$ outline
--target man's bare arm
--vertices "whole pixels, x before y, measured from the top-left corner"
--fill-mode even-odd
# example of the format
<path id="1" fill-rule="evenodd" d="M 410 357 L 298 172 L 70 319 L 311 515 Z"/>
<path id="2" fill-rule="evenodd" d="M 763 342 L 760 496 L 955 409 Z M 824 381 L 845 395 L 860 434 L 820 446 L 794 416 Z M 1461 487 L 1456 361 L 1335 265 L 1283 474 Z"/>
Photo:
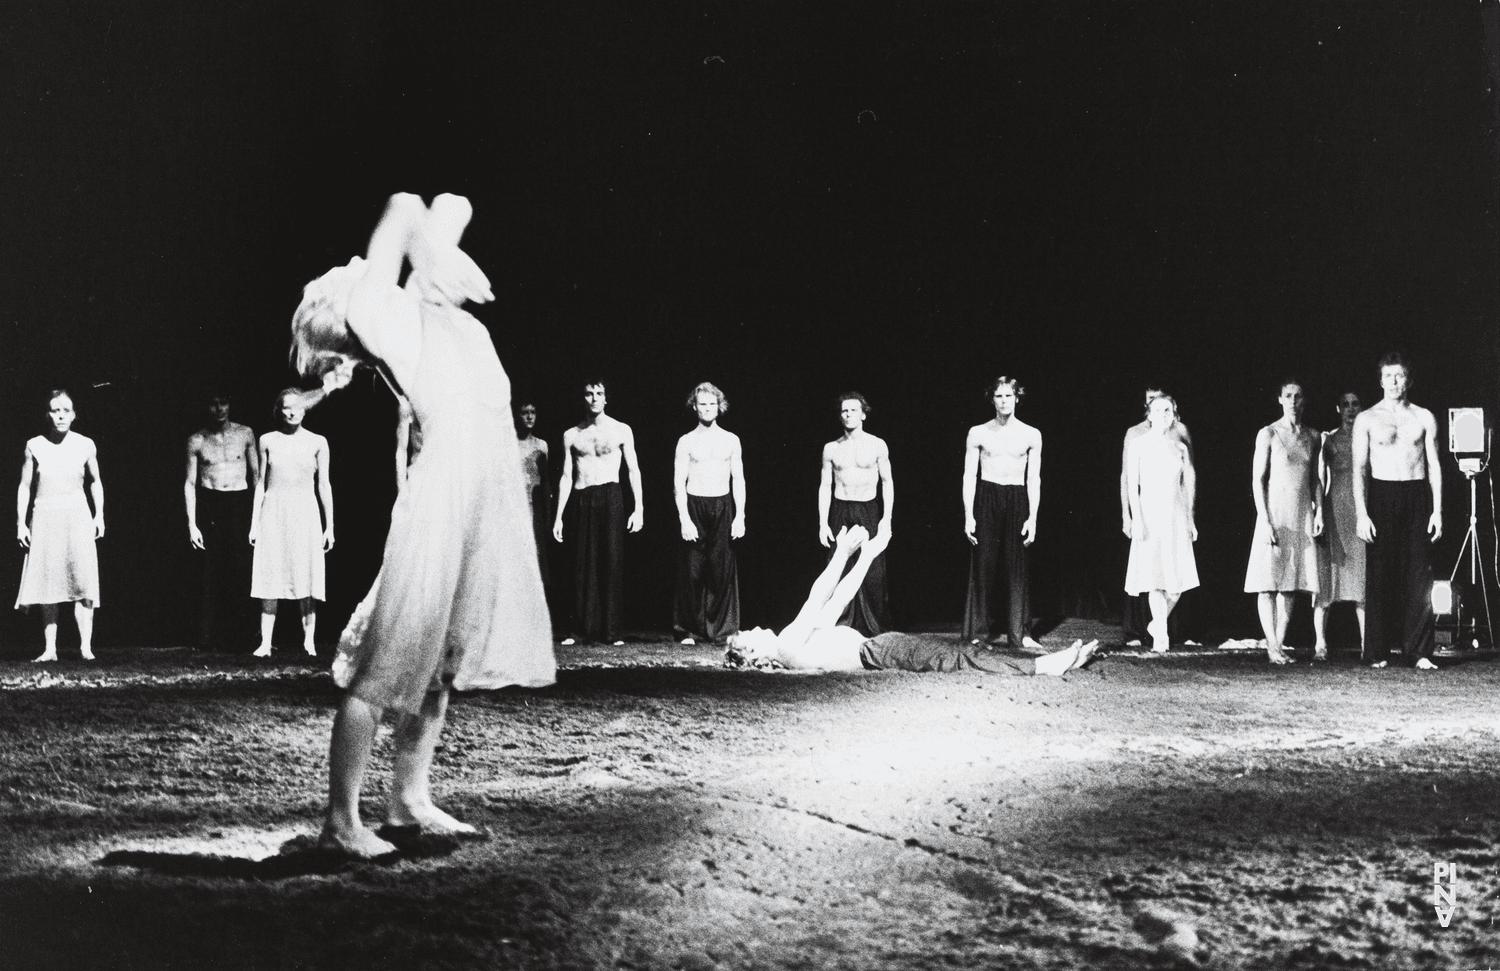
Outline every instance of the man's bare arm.
<path id="1" fill-rule="evenodd" d="M 564 511 L 572 490 L 573 462 L 572 444 L 577 434 L 576 428 L 571 428 L 564 432 L 562 446 L 563 458 L 558 490 L 558 497 L 552 536 L 556 542 L 563 542 L 563 523 Z"/>
<path id="2" fill-rule="evenodd" d="M 1367 543 L 1375 541 L 1376 531 L 1367 509 L 1367 480 L 1370 470 L 1369 443 L 1369 420 L 1362 414 L 1356 417 L 1352 430 L 1352 488 L 1357 520 L 1356 532 L 1359 538 Z"/>
<path id="3" fill-rule="evenodd" d="M 1122 530 L 1128 538 L 1131 534 L 1131 524 L 1132 518 L 1129 483 L 1129 468 L 1130 446 L 1132 438 L 1127 431 L 1122 447 L 1120 473 L 1120 497 Z"/>
<path id="4" fill-rule="evenodd" d="M 201 531 L 196 522 L 196 491 L 198 476 L 198 447 L 199 437 L 195 434 L 189 438 L 187 447 L 186 470 L 184 485 L 184 498 L 191 546 L 196 549 L 205 549 L 205 544 Z"/>
<path id="5" fill-rule="evenodd" d="M 883 500 L 883 508 L 882 517 L 878 527 L 878 533 L 889 536 L 891 529 L 891 525 L 894 502 L 894 492 L 892 466 L 890 459 L 888 446 L 882 441 L 877 461 L 877 466 L 882 484 Z"/>
<path id="6" fill-rule="evenodd" d="M 1427 529 L 1433 543 L 1437 542 L 1442 536 L 1442 475 L 1437 442 L 1437 425 L 1435 417 L 1431 411 L 1422 408 L 1422 417 L 1425 429 L 1424 443 L 1427 475 L 1432 493 L 1432 511 Z"/>
<path id="7" fill-rule="evenodd" d="M 246 464 L 247 476 L 247 485 L 255 480 L 259 473 L 259 461 L 258 448 L 255 435 L 250 428 L 242 426 L 243 452 Z"/>
<path id="8" fill-rule="evenodd" d="M 974 513 L 974 503 L 977 485 L 978 469 L 980 458 L 980 445 L 977 430 L 971 428 L 966 440 L 962 487 L 962 496 L 964 512 L 964 533 L 971 545 L 977 545 L 977 525 Z"/>
<path id="9" fill-rule="evenodd" d="M 1029 546 L 1035 541 L 1037 530 L 1037 521 L 1040 499 L 1042 437 L 1039 431 L 1035 431 L 1033 444 L 1028 459 L 1027 489 L 1029 504 L 1029 516 L 1022 528 L 1023 544 Z"/>
<path id="10" fill-rule="evenodd" d="M 634 445 L 633 433 L 628 425 L 622 427 L 621 452 L 626 465 L 629 479 L 634 497 L 634 508 L 627 521 L 628 532 L 639 532 L 643 526 L 643 505 L 642 482 Z"/>
<path id="11" fill-rule="evenodd" d="M 730 461 L 731 490 L 735 507 L 735 515 L 731 525 L 731 539 L 739 539 L 745 535 L 746 504 L 746 488 L 743 465 L 741 443 L 737 436 L 731 434 L 732 443 Z"/>
<path id="12" fill-rule="evenodd" d="M 832 545 L 834 538 L 828 524 L 831 505 L 833 473 L 832 454 L 833 442 L 824 446 L 822 457 L 822 465 L 818 495 L 819 541 L 825 547 Z"/>
<path id="13" fill-rule="evenodd" d="M 681 538 L 687 542 L 696 542 L 699 537 L 697 529 L 690 516 L 687 495 L 687 483 L 689 467 L 689 455 L 690 447 L 688 435 L 684 435 L 679 440 L 675 449 L 673 470 L 674 498 L 679 515 Z"/>

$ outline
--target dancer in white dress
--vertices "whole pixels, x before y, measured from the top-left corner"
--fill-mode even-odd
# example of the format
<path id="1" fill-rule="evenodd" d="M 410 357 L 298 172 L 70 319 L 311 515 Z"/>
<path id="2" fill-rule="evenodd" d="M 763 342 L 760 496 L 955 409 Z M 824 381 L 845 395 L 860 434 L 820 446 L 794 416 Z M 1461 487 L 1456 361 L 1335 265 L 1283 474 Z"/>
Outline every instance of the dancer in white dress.
<path id="1" fill-rule="evenodd" d="M 369 243 L 368 258 L 333 270 L 307 286 L 293 323 L 293 356 L 300 373 L 323 378 L 324 393 L 347 384 L 357 364 L 372 364 L 408 399 L 422 433 L 422 446 L 395 504 L 380 574 L 343 634 L 334 668 L 335 681 L 347 690 L 333 727 L 330 750 L 330 802 L 321 844 L 357 857 L 379 856 L 394 849 L 359 820 L 359 792 L 376 731 L 385 710 L 397 714 L 394 771 L 387 812 L 388 823 L 455 835 L 475 831 L 432 804 L 429 771 L 451 690 L 544 686 L 555 681 L 555 661 L 509 396 L 511 387 L 484 326 L 459 308 L 465 300 L 493 300 L 485 274 L 457 246 L 473 210 L 462 197 L 439 195 L 429 210 L 416 195 L 393 196 Z M 396 287 L 405 260 L 411 260 L 415 286 Z"/>
<path id="2" fill-rule="evenodd" d="M 1127 453 L 1127 495 L 1130 506 L 1132 541 L 1124 589 L 1133 597 L 1146 592 L 1153 616 L 1148 629 L 1153 642 L 1152 651 L 1159 653 L 1169 650 L 1168 617 L 1183 592 L 1199 585 L 1192 545 L 1198 537 L 1193 515 L 1197 482 L 1190 450 L 1170 432 L 1177 419 L 1176 401 L 1166 394 L 1152 401 L 1148 414 L 1151 429 L 1133 439 Z"/>
<path id="3" fill-rule="evenodd" d="M 303 393 L 293 387 L 279 393 L 275 413 L 281 429 L 261 435 L 259 472 L 254 497 L 249 541 L 254 547 L 251 596 L 262 601 L 261 641 L 254 657 L 271 656 L 271 639 L 280 600 L 299 601 L 306 654 L 316 655 L 314 640 L 316 617 L 314 601 L 325 600 L 324 554 L 334 546 L 333 502 L 329 473 L 329 448 L 326 438 L 301 427 L 306 408 Z"/>
<path id="4" fill-rule="evenodd" d="M 56 647 L 58 604 L 72 602 L 84 660 L 92 660 L 93 612 L 100 600 L 96 540 L 104 536 L 103 495 L 95 444 L 91 439 L 70 431 L 76 414 L 70 394 L 58 389 L 49 397 L 50 432 L 27 441 L 17 501 L 17 540 L 26 553 L 16 608 L 39 606 L 44 622 L 44 652 L 33 660 L 41 662 L 57 661 Z M 92 515 L 85 494 L 86 482 L 93 501 Z M 36 479 L 36 495 L 32 502 L 32 479 Z"/>
<path id="5" fill-rule="evenodd" d="M 1341 397 L 1337 409 L 1342 427 L 1324 434 L 1320 456 L 1319 472 L 1325 498 L 1324 530 L 1319 548 L 1319 591 L 1315 600 L 1314 623 L 1316 637 L 1315 660 L 1325 660 L 1327 656 L 1327 613 L 1333 603 L 1353 602 L 1363 647 L 1365 620 L 1365 567 L 1366 545 L 1357 535 L 1357 514 L 1353 492 L 1352 425 L 1363 407 L 1358 395 L 1346 391 Z"/>
<path id="6" fill-rule="evenodd" d="M 1318 435 L 1302 424 L 1304 393 L 1299 381 L 1284 381 L 1277 396 L 1283 411 L 1282 419 L 1261 429 L 1257 436 L 1253 466 L 1252 489 L 1257 515 L 1244 588 L 1247 593 L 1256 593 L 1259 617 L 1266 640 L 1268 659 L 1274 665 L 1294 663 L 1285 652 L 1285 635 L 1297 590 L 1318 595 L 1318 559 L 1314 539 L 1322 533 L 1322 495 L 1317 476 Z"/>

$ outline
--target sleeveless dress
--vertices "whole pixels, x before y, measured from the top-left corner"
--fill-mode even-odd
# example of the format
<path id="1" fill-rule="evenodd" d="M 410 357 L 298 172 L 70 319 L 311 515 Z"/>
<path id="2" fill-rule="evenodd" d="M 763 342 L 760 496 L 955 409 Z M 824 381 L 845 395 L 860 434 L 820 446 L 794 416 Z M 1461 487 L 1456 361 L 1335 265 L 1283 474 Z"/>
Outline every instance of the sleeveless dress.
<path id="1" fill-rule="evenodd" d="M 1352 446 L 1349 435 L 1339 430 L 1329 434 L 1324 440 L 1324 457 L 1329 469 L 1329 489 L 1325 499 L 1323 543 L 1319 544 L 1320 564 L 1318 604 L 1326 605 L 1339 601 L 1364 602 L 1366 545 L 1357 535 L 1357 515 L 1354 502 Z"/>
<path id="2" fill-rule="evenodd" d="M 1133 596 L 1155 590 L 1179 593 L 1199 585 L 1190 529 L 1190 515 L 1183 486 L 1183 474 L 1187 459 L 1185 446 L 1174 440 L 1148 432 L 1136 438 L 1131 445 L 1132 456 L 1140 456 L 1139 499 L 1144 538 L 1132 540 L 1125 583 L 1126 592 Z"/>
<path id="3" fill-rule="evenodd" d="M 1316 436 L 1306 430 L 1299 436 L 1278 422 L 1266 427 L 1271 432 L 1270 455 L 1267 485 L 1267 509 L 1270 523 L 1258 522 L 1253 536 L 1244 588 L 1246 592 L 1286 592 L 1302 590 L 1316 593 L 1319 589 L 1316 545 L 1312 534 L 1316 452 Z M 1267 543 L 1267 529 L 1275 531 L 1277 546 Z"/>
<path id="4" fill-rule="evenodd" d="M 417 713 L 427 692 L 448 682 L 456 690 L 546 686 L 556 681 L 550 622 L 544 597 L 516 433 L 510 407 L 510 385 L 485 328 L 465 311 L 446 305 L 423 303 L 420 308 L 421 354 L 411 386 L 404 389 L 423 430 L 423 444 L 394 507 L 381 569 L 369 594 L 356 609 L 343 634 L 334 666 L 334 681 L 373 706 Z"/>
<path id="5" fill-rule="evenodd" d="M 96 454 L 95 444 L 87 437 L 70 432 L 57 444 L 40 435 L 27 442 L 35 467 L 36 494 L 31 511 L 31 541 L 25 559 L 16 606 L 80 602 L 93 607 L 99 606 L 98 564 L 93 519 L 83 488 L 87 461 Z"/>
<path id="6" fill-rule="evenodd" d="M 327 446 L 325 437 L 300 428 L 296 433 L 268 432 L 260 438 L 267 465 L 265 490 L 260 513 L 259 531 L 253 557 L 251 597 L 261 599 L 325 599 L 324 529 L 316 490 L 317 448 Z"/>

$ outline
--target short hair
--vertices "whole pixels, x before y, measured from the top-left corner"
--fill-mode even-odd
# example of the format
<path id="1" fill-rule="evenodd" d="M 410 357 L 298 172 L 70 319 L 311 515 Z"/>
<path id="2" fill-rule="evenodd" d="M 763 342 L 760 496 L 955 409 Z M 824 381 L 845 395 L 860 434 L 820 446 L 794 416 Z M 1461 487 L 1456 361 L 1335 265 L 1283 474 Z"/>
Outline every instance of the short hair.
<path id="1" fill-rule="evenodd" d="M 1395 366 L 1401 367 L 1405 373 L 1408 385 L 1412 385 L 1412 367 L 1404 354 L 1399 351 L 1389 351 L 1381 357 L 1377 369 L 1377 373 L 1382 375 L 1385 368 Z"/>
<path id="2" fill-rule="evenodd" d="M 873 409 L 869 402 L 863 394 L 857 391 L 849 391 L 838 396 L 836 404 L 841 411 L 844 401 L 854 400 L 859 402 L 867 419 L 873 413 Z"/>
<path id="3" fill-rule="evenodd" d="M 273 400 L 272 414 L 274 418 L 279 418 L 279 412 L 285 398 L 290 395 L 302 399 L 304 393 L 300 388 L 294 387 L 286 387 L 276 394 Z"/>
<path id="4" fill-rule="evenodd" d="M 49 412 L 53 401 L 60 397 L 66 397 L 69 401 L 70 405 L 76 409 L 76 404 L 72 395 L 66 388 L 55 388 L 50 390 L 46 400 Z"/>
<path id="5" fill-rule="evenodd" d="M 1358 392 L 1351 390 L 1340 391 L 1336 398 L 1337 405 L 1341 408 L 1345 397 L 1350 396 L 1354 397 L 1356 401 L 1362 405 L 1362 399 Z"/>
<path id="6" fill-rule="evenodd" d="M 985 397 L 987 401 L 993 398 L 1001 386 L 1007 385 L 1011 387 L 1018 402 L 1025 396 L 1025 389 L 1016 378 L 1002 374 L 989 384 Z"/>
<path id="7" fill-rule="evenodd" d="M 696 407 L 696 398 L 703 393 L 711 393 L 716 397 L 720 415 L 725 414 L 729 409 L 729 403 L 721 389 L 709 382 L 702 382 L 695 387 L 686 401 L 686 407 L 689 412 L 693 412 Z"/>
<path id="8" fill-rule="evenodd" d="M 597 378 L 591 378 L 583 383 L 583 390 L 586 391 L 591 388 L 603 388 L 605 397 L 609 397 L 609 384 Z"/>
<path id="9" fill-rule="evenodd" d="M 1277 386 L 1277 390 L 1278 398 L 1285 388 L 1290 385 L 1295 385 L 1306 394 L 1306 384 L 1297 375 L 1288 375 L 1283 378 Z"/>

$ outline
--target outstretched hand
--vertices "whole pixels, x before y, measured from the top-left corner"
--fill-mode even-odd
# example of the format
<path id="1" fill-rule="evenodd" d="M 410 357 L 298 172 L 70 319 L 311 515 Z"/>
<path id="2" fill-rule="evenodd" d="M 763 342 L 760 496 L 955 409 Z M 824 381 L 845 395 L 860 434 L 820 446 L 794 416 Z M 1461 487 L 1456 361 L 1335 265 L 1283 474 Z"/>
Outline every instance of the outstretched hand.
<path id="1" fill-rule="evenodd" d="M 456 245 L 436 242 L 425 232 L 418 232 L 414 236 L 408 252 L 415 273 L 426 288 L 436 292 L 454 306 L 460 306 L 466 301 L 481 303 L 493 300 L 494 296 L 487 277 L 474 261 Z"/>

